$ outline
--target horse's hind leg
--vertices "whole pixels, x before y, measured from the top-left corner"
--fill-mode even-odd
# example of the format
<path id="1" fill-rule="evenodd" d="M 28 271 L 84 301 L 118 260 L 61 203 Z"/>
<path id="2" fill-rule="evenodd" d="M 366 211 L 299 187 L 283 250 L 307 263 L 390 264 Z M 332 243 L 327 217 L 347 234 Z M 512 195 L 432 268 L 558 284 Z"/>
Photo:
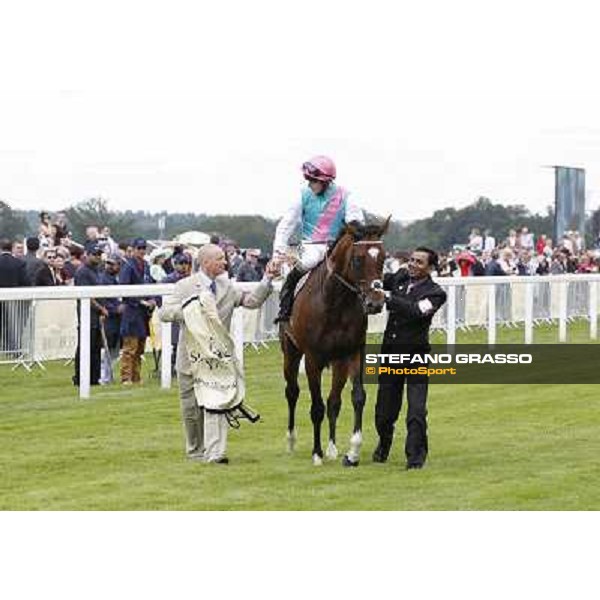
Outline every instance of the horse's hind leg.
<path id="1" fill-rule="evenodd" d="M 363 382 L 364 346 L 358 354 L 354 356 L 349 366 L 349 372 L 352 379 L 352 389 L 351 394 L 354 411 L 354 420 L 353 433 L 350 440 L 350 449 L 343 459 L 343 465 L 349 467 L 358 466 L 360 457 L 360 451 L 362 444 L 362 419 L 366 398 L 366 394 Z"/>
<path id="2" fill-rule="evenodd" d="M 288 452 L 294 452 L 297 436 L 295 425 L 295 414 L 297 401 L 299 396 L 298 373 L 302 354 L 291 341 L 286 336 L 282 342 L 282 347 L 284 354 L 284 375 L 286 383 L 285 392 L 288 405 L 288 417 L 287 440 Z"/>
<path id="3" fill-rule="evenodd" d="M 336 424 L 341 405 L 341 395 L 348 376 L 347 362 L 343 361 L 335 361 L 332 366 L 332 386 L 327 401 L 327 414 L 329 425 L 329 441 L 326 453 L 327 458 L 332 459 L 336 459 L 338 454 L 336 443 Z"/>
<path id="4" fill-rule="evenodd" d="M 314 435 L 312 456 L 313 464 L 317 466 L 322 464 L 323 452 L 321 445 L 321 426 L 324 418 L 325 410 L 325 405 L 323 401 L 321 390 L 321 380 L 323 367 L 317 364 L 308 353 L 306 356 L 306 371 L 311 397 L 311 408 L 310 413 L 313 426 L 313 431 Z"/>

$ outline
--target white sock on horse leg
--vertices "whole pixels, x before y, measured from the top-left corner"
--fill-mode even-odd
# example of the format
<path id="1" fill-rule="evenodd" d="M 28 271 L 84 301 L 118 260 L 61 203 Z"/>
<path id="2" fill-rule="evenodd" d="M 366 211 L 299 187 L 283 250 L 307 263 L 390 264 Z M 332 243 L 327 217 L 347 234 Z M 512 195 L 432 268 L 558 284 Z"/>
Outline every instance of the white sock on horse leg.
<path id="1" fill-rule="evenodd" d="M 362 444 L 362 431 L 357 431 L 350 437 L 350 449 L 347 455 L 348 459 L 353 462 L 358 462 L 360 457 L 360 451 Z"/>
<path id="2" fill-rule="evenodd" d="M 326 452 L 326 457 L 331 460 L 335 460 L 338 456 L 338 452 L 337 448 L 335 444 L 332 440 L 329 440 L 328 446 Z"/>

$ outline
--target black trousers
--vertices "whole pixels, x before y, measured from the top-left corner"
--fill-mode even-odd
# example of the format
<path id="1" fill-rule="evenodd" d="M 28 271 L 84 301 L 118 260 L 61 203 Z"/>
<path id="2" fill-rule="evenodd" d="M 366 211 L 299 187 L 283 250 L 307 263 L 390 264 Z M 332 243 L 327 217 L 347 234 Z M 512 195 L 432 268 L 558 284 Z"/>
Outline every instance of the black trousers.
<path id="1" fill-rule="evenodd" d="M 391 447 L 395 425 L 402 406 L 403 392 L 406 384 L 407 390 L 407 407 L 406 426 L 407 432 L 405 444 L 405 452 L 408 465 L 421 465 L 425 462 L 428 451 L 427 424 L 426 418 L 427 414 L 426 406 L 428 387 L 428 376 L 410 375 L 381 376 L 379 383 L 375 413 L 375 423 L 382 447 L 388 452 Z"/>
<path id="2" fill-rule="evenodd" d="M 101 358 L 102 340 L 100 330 L 99 328 L 90 328 L 90 385 L 98 385 L 101 374 Z M 78 342 L 75 358 L 75 373 L 73 377 L 73 382 L 77 387 L 79 384 L 80 347 Z M 78 339 L 80 339 L 80 331 L 78 326 Z"/>

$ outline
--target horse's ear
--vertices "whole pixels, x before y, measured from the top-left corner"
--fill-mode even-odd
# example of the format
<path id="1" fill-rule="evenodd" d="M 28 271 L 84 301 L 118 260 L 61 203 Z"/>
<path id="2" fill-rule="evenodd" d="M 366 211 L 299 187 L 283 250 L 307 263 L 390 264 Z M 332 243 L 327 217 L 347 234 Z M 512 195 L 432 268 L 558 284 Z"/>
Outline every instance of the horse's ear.
<path id="1" fill-rule="evenodd" d="M 391 219 L 391 214 L 390 214 L 382 226 L 380 235 L 383 236 L 387 233 Z"/>
<path id="2" fill-rule="evenodd" d="M 359 237 L 361 230 L 361 224 L 357 221 L 352 221 L 348 223 L 347 222 L 345 229 L 345 233 L 347 233 L 351 235 L 353 239 L 357 239 Z"/>

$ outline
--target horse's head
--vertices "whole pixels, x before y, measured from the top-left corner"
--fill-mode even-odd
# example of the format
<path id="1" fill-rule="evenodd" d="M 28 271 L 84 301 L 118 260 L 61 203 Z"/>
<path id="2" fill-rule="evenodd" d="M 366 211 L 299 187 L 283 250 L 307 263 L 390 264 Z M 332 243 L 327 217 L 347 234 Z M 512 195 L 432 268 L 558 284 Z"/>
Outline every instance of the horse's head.
<path id="1" fill-rule="evenodd" d="M 347 225 L 337 242 L 329 258 L 334 274 L 344 283 L 360 296 L 367 314 L 375 314 L 382 310 L 385 300 L 382 281 L 385 252 L 381 238 L 387 230 L 391 216 L 381 225 L 369 225 L 365 226 L 353 223 Z"/>

